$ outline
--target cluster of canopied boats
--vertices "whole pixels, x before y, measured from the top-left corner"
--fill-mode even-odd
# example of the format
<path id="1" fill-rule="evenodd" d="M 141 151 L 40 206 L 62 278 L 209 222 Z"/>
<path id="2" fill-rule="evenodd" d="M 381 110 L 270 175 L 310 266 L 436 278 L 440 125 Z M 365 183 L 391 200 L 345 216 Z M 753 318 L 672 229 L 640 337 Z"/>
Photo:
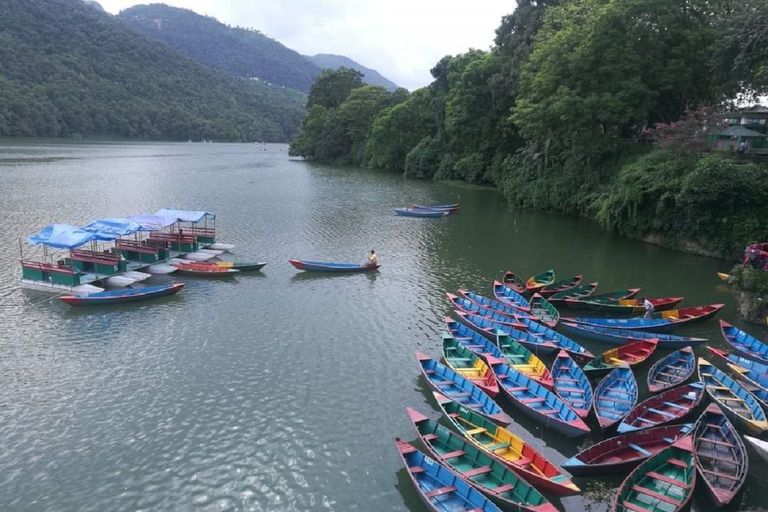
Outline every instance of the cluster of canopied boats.
<path id="1" fill-rule="evenodd" d="M 493 298 L 462 289 L 447 295 L 455 317 L 445 317 L 441 361 L 417 352 L 419 367 L 449 428 L 408 407 L 407 412 L 425 452 L 397 438 L 398 451 L 420 496 L 430 509 L 443 512 L 491 512 L 502 508 L 543 512 L 557 510 L 546 496 L 562 497 L 581 493 L 571 476 L 612 476 L 630 472 L 614 495 L 611 510 L 623 512 L 675 512 L 687 506 L 697 481 L 702 482 L 715 506 L 730 504 L 745 482 L 749 457 L 739 429 L 761 457 L 768 459 L 768 443 L 757 438 L 767 432 L 768 424 L 763 408 L 768 406 L 768 346 L 724 321 L 720 321 L 723 337 L 742 356 L 707 346 L 710 353 L 727 368 L 727 372 L 695 354 L 693 348 L 707 340 L 668 333 L 679 326 L 716 316 L 723 304 L 677 308 L 683 297 L 637 299 L 638 288 L 595 294 L 597 283 L 582 284 L 582 275 L 558 281 L 551 270 L 524 281 L 510 272 L 493 284 Z M 558 467 L 533 446 L 506 427 L 512 422 L 498 398 L 532 420 L 568 438 L 578 438 L 598 429 L 608 438 L 579 452 Z M 657 349 L 673 350 L 656 361 L 648 372 L 646 385 L 651 397 L 638 404 L 639 387 L 632 368 L 644 364 Z M 570 334 L 615 345 L 597 356 L 554 328 L 559 327 Z M 606 316 L 560 318 L 567 309 L 610 313 Z M 646 311 L 646 300 L 655 305 L 653 315 L 631 316 Z M 555 356 L 549 367 L 539 356 Z M 586 424 L 594 414 L 596 428 Z"/>

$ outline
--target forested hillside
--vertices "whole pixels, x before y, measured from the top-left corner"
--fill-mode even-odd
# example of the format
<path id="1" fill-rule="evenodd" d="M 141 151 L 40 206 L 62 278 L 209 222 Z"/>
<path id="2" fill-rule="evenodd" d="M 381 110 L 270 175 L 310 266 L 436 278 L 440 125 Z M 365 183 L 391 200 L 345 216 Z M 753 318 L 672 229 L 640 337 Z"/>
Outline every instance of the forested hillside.
<path id="1" fill-rule="evenodd" d="M 121 12 L 118 17 L 130 26 L 146 35 L 164 42 L 181 53 L 209 67 L 230 72 L 238 77 L 257 78 L 273 84 L 280 85 L 306 93 L 321 71 L 319 67 L 308 61 L 298 53 L 255 30 L 231 27 L 221 23 L 214 18 L 200 15 L 190 10 L 171 7 L 163 4 L 134 6 Z"/>
<path id="2" fill-rule="evenodd" d="M 63 137 L 112 136 L 144 139 L 253 141 L 258 140 L 285 141 L 294 133 L 304 112 L 304 96 L 296 92 L 262 84 L 237 80 L 207 68 L 179 54 L 163 43 L 152 40 L 126 27 L 124 23 L 78 0 L 4 0 L 0 20 L 0 136 L 46 136 Z"/>
<path id="3" fill-rule="evenodd" d="M 336 70 L 342 67 L 350 69 L 354 69 L 362 73 L 363 81 L 371 85 L 379 85 L 390 91 L 395 91 L 398 87 L 397 85 L 381 75 L 378 71 L 368 68 L 345 56 L 330 54 L 319 54 L 305 57 L 322 69 L 327 69 Z"/>

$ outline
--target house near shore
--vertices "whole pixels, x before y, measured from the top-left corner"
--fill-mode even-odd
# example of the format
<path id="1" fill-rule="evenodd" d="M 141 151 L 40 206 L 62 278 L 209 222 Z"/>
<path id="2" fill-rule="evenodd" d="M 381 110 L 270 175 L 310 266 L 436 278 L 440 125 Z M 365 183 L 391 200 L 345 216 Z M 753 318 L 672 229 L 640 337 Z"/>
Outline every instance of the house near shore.
<path id="1" fill-rule="evenodd" d="M 768 107 L 760 105 L 755 105 L 744 109 L 727 113 L 723 115 L 728 127 L 717 133 L 712 141 L 714 150 L 737 152 L 743 141 L 749 141 L 751 152 L 760 153 L 768 153 Z"/>

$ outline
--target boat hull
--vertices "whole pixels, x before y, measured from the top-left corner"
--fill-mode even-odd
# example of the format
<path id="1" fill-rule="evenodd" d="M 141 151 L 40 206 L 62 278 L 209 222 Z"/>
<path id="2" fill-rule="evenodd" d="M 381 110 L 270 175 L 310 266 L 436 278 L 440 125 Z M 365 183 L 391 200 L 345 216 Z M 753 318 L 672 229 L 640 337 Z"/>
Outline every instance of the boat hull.
<path id="1" fill-rule="evenodd" d="M 289 260 L 290 264 L 299 270 L 315 272 L 336 273 L 372 272 L 379 269 L 381 265 L 361 265 L 341 263 L 321 262 L 313 262 L 297 260 Z"/>
<path id="2" fill-rule="evenodd" d="M 146 289 L 141 288 L 126 290 L 119 292 L 102 292 L 81 296 L 64 296 L 60 297 L 61 301 L 75 307 L 92 306 L 112 305 L 137 302 L 176 294 L 186 285 L 183 283 L 177 283 L 170 285 L 151 287 L 147 287 L 145 292 L 139 294 L 137 291 Z"/>

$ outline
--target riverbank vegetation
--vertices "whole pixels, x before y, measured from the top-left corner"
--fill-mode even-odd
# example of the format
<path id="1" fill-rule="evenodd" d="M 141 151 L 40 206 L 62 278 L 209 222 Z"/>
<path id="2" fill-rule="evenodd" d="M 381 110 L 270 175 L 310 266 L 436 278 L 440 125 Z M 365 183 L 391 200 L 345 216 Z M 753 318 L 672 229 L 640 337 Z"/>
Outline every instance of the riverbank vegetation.
<path id="1" fill-rule="evenodd" d="M 341 102 L 313 105 L 291 147 L 291 153 L 313 160 L 351 164 L 397 172 L 420 179 L 459 180 L 498 187 L 514 206 L 556 211 L 589 217 L 625 234 L 692 251 L 722 255 L 740 252 L 746 244 L 765 238 L 768 225 L 768 181 L 766 166 L 709 153 L 706 138 L 720 128 L 719 109 L 738 96 L 754 96 L 768 92 L 768 11 L 763 0 L 746 0 L 737 4 L 692 0 L 671 3 L 655 0 L 521 0 L 514 12 L 501 20 L 492 49 L 445 57 L 432 69 L 433 83 L 412 93 L 383 91 L 355 83 Z M 311 89 L 328 87 L 332 79 L 325 73 Z"/>

